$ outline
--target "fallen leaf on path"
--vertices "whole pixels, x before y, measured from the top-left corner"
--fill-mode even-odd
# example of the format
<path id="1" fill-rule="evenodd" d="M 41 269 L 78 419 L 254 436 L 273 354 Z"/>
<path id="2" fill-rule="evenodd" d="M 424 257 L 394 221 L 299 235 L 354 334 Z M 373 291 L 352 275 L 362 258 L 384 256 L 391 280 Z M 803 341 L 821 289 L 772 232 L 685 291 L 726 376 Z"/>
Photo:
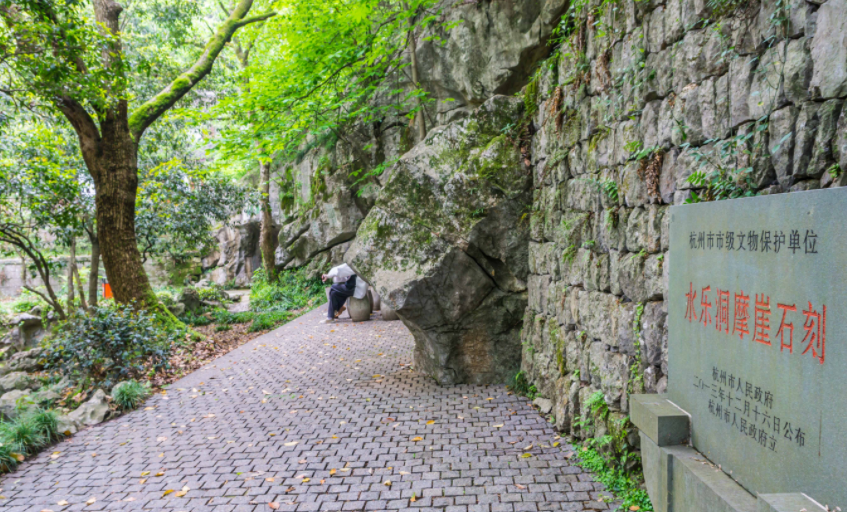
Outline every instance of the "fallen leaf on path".
<path id="1" fill-rule="evenodd" d="M 158 472 L 153 476 L 158 477 L 164 476 L 164 472 Z M 147 472 L 148 474 L 150 473 L 148 472 Z M 142 476 L 144 476 L 143 473 Z"/>
<path id="2" fill-rule="evenodd" d="M 306 483 L 310 481 L 310 478 L 305 478 L 301 481 L 304 483 Z"/>
<path id="3" fill-rule="evenodd" d="M 273 510 L 277 510 L 280 508 L 280 504 L 276 502 L 272 502 L 268 503 L 269 508 Z"/>
<path id="4" fill-rule="evenodd" d="M 413 440 L 411 441 L 416 442 L 421 441 L 424 439 L 421 437 L 415 437 L 411 439 Z"/>
<path id="5" fill-rule="evenodd" d="M 89 498 L 85 503 L 88 505 L 90 505 L 96 502 L 96 497 L 93 497 Z"/>
<path id="6" fill-rule="evenodd" d="M 132 502 L 136 500 L 136 498 L 134 497 L 129 497 L 125 499 L 122 501 L 128 502 Z"/>
<path id="7" fill-rule="evenodd" d="M 493 428 L 500 428 L 504 427 L 504 424 L 499 424 L 497 425 L 493 425 Z"/>
<path id="8" fill-rule="evenodd" d="M 300 442 L 298 441 L 294 441 L 290 442 L 284 443 L 285 446 L 294 446 L 298 444 Z"/>
<path id="9" fill-rule="evenodd" d="M 150 474 L 150 471 L 145 471 L 141 473 L 141 475 L 142 477 L 146 476 Z"/>
<path id="10" fill-rule="evenodd" d="M 520 490 L 525 490 L 526 488 L 526 486 L 520 484 L 516 484 L 516 488 L 518 488 Z"/>
<path id="11" fill-rule="evenodd" d="M 170 489 L 169 490 L 165 490 L 162 496 L 163 497 L 164 497 L 174 492 L 174 490 Z"/>
<path id="12" fill-rule="evenodd" d="M 285 490 L 285 493 L 293 492 L 295 489 L 295 487 L 291 486 Z"/>
<path id="13" fill-rule="evenodd" d="M 304 464 L 307 463 L 307 460 L 305 459 L 303 459 L 297 462 L 300 464 Z"/>
<path id="14" fill-rule="evenodd" d="M 392 484 L 390 480 L 386 480 L 384 483 L 384 485 L 389 486 L 389 488 Z"/>
<path id="15" fill-rule="evenodd" d="M 178 491 L 180 492 L 176 492 L 175 495 L 177 497 L 184 497 L 187 493 L 189 491 Z"/>
<path id="16" fill-rule="evenodd" d="M 62 500 L 58 502 L 57 505 L 62 506 L 67 506 L 69 504 L 67 500 Z"/>
<path id="17" fill-rule="evenodd" d="M 139 482 L 139 484 L 143 484 L 146 483 L 147 479 L 141 479 Z"/>
<path id="18" fill-rule="evenodd" d="M 265 481 L 269 482 L 273 482 L 276 480 L 272 477 L 269 477 L 265 479 Z"/>
<path id="19" fill-rule="evenodd" d="M 336 473 L 336 469 L 331 469 L 329 473 L 331 475 L 329 476 L 334 476 Z"/>
<path id="20" fill-rule="evenodd" d="M 435 421 L 434 420 L 430 420 L 426 422 L 427 425 L 431 425 L 435 423 Z"/>
<path id="21" fill-rule="evenodd" d="M 524 453 L 523 455 L 522 453 L 522 458 L 528 458 L 532 457 L 532 454 L 530 453 Z"/>

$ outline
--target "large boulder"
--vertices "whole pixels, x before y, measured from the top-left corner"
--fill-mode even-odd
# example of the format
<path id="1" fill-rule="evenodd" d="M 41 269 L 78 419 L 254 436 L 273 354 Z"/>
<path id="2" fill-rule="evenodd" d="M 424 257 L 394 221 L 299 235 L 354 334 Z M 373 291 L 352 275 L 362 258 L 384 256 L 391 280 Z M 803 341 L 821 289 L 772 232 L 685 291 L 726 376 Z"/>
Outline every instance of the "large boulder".
<path id="1" fill-rule="evenodd" d="M 90 399 L 81 405 L 75 410 L 67 415 L 68 422 L 81 426 L 92 426 L 102 422 L 107 418 L 110 412 L 108 397 L 102 389 L 98 389 Z"/>
<path id="2" fill-rule="evenodd" d="M 39 348 L 35 348 L 30 350 L 16 353 L 6 361 L 0 362 L 0 376 L 15 372 L 31 372 L 39 370 L 43 367 L 41 360 L 41 352 Z"/>
<path id="3" fill-rule="evenodd" d="M 38 379 L 24 372 L 11 372 L 0 379 L 0 394 L 1 394 L 14 390 L 22 390 L 34 387 L 38 385 Z"/>
<path id="4" fill-rule="evenodd" d="M 0 396 L 0 419 L 4 419 L 10 421 L 17 417 L 18 405 L 21 400 L 25 400 L 27 396 L 32 392 L 28 389 L 17 390 L 17 389 L 5 393 Z"/>
<path id="5" fill-rule="evenodd" d="M 183 308 L 183 312 L 187 311 L 192 313 L 198 310 L 201 305 L 201 299 L 197 288 L 190 286 L 186 286 L 181 292 L 178 299 L 178 304 L 182 304 Z"/>
<path id="6" fill-rule="evenodd" d="M 357 233 L 357 237 L 344 259 L 377 289 L 384 307 L 394 309 L 416 338 L 415 366 L 445 385 L 464 383 L 501 383 L 514 376 L 520 364 L 520 326 L 527 303 L 526 282 L 528 271 L 528 224 L 523 217 L 530 200 L 531 177 L 518 146 L 503 128 L 519 124 L 524 106 L 520 98 L 496 96 L 487 101 L 468 118 L 431 131 L 425 139 L 388 170 L 387 182 Z"/>

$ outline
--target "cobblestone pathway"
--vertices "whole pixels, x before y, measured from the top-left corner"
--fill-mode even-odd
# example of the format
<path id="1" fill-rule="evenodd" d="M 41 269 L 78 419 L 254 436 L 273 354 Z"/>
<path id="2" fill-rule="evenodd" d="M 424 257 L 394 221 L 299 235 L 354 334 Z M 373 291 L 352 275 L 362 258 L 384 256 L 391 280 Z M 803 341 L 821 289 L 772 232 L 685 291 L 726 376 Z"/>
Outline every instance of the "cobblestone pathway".
<path id="1" fill-rule="evenodd" d="M 601 486 L 569 462 L 566 443 L 553 447 L 555 431 L 523 398 L 509 394 L 503 386 L 461 386 L 445 389 L 411 370 L 413 339 L 401 322 L 372 321 L 353 325 L 349 319 L 332 325 L 318 325 L 323 313 L 319 309 L 249 343 L 172 385 L 167 392 L 149 399 L 144 408 L 82 432 L 24 463 L 17 471 L 2 478 L 0 508 L 5 511 L 82 510 L 267 511 L 275 501 L 281 510 L 295 512 L 349 510 L 441 510 L 445 512 L 533 512 L 537 510 L 606 510 Z"/>

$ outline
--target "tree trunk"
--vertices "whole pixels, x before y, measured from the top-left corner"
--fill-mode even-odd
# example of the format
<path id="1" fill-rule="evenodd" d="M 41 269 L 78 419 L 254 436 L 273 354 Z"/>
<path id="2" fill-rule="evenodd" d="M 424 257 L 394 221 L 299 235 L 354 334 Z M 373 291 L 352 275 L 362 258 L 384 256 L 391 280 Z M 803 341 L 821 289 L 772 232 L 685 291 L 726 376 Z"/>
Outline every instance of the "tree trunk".
<path id="1" fill-rule="evenodd" d="M 99 240 L 93 232 L 89 232 L 89 239 L 91 243 L 91 257 L 89 277 L 89 292 L 88 294 L 89 304 L 91 308 L 96 308 L 98 300 L 99 276 L 100 254 Z"/>
<path id="2" fill-rule="evenodd" d="M 29 283 L 27 263 L 24 254 L 18 252 L 21 262 L 21 274 L 22 288 L 28 287 Z"/>
<path id="3" fill-rule="evenodd" d="M 85 293 L 83 288 L 78 266 L 75 261 L 72 269 L 73 273 L 74 279 L 76 283 L 78 292 L 79 292 L 81 306 L 84 310 L 88 311 L 88 305 L 86 299 Z"/>
<path id="4" fill-rule="evenodd" d="M 267 278 L 269 282 L 275 282 L 277 278 L 275 265 L 274 242 L 274 234 L 272 213 L 270 203 L 270 163 L 260 161 L 261 187 L 261 192 L 260 199 L 262 214 L 262 220 L 260 238 L 260 248 L 263 265 Z"/>
<path id="5" fill-rule="evenodd" d="M 67 263 L 67 304 L 66 308 L 69 314 L 73 314 L 75 298 L 74 289 L 74 284 L 73 280 L 74 274 L 73 268 L 75 264 L 75 238 L 71 238 L 70 246 L 70 254 Z"/>
<path id="6" fill-rule="evenodd" d="M 150 308 L 158 306 L 158 302 L 144 270 L 135 232 L 135 210 L 138 181 L 137 170 L 137 145 L 130 134 L 126 113 L 126 102 L 121 102 L 114 114 L 107 117 L 101 124 L 102 137 L 99 145 L 100 149 L 93 162 L 89 162 L 89 169 L 94 168 L 97 237 L 107 277 L 116 301 L 123 304 L 134 302 L 140 308 Z"/>

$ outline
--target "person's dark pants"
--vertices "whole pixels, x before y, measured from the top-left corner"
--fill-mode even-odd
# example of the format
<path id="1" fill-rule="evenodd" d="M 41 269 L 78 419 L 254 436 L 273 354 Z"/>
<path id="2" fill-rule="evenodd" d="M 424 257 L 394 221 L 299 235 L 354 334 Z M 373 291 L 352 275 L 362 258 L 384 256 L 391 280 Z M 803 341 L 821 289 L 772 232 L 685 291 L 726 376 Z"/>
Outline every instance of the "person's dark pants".
<path id="1" fill-rule="evenodd" d="M 356 286 L 356 280 L 355 276 L 352 276 L 347 282 L 332 284 L 329 294 L 328 318 L 331 319 L 335 318 L 335 313 L 340 310 L 350 296 L 351 297 L 354 295 Z"/>

